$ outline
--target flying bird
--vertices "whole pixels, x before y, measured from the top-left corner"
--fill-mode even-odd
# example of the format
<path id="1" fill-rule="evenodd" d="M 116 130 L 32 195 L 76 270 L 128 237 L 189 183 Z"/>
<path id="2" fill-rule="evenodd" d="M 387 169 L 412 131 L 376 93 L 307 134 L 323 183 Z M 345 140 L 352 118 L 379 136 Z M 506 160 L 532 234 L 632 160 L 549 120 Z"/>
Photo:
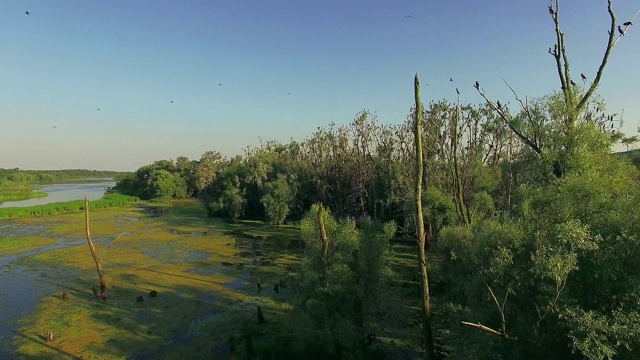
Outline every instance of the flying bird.
<path id="1" fill-rule="evenodd" d="M 632 21 L 629 21 L 622 24 L 625 26 L 628 26 L 633 25 Z"/>
<path id="2" fill-rule="evenodd" d="M 625 31 L 619 26 L 618 25 L 618 30 L 621 36 L 624 36 Z"/>
<path id="3" fill-rule="evenodd" d="M 30 15 L 29 11 L 25 11 L 25 15 Z"/>
<path id="4" fill-rule="evenodd" d="M 456 87 L 456 92 L 459 96 L 460 94 L 458 87 L 457 89 Z"/>
<path id="5" fill-rule="evenodd" d="M 477 80 L 475 83 L 475 88 L 479 90 L 479 83 Z"/>
<path id="6" fill-rule="evenodd" d="M 287 95 L 290 95 L 292 93 L 288 92 Z"/>
<path id="7" fill-rule="evenodd" d="M 412 19 L 414 18 L 410 15 L 406 15 L 405 18 L 409 18 Z"/>
<path id="8" fill-rule="evenodd" d="M 581 77 L 583 82 L 586 82 L 587 80 L 586 76 L 582 73 L 581 72 Z"/>
<path id="9" fill-rule="evenodd" d="M 222 86 L 222 83 L 219 83 L 219 86 Z"/>
<path id="10" fill-rule="evenodd" d="M 173 104 L 175 102 L 172 100 L 169 102 Z"/>
<path id="11" fill-rule="evenodd" d="M 58 126 L 56 125 L 52 125 L 53 128 L 56 128 Z"/>

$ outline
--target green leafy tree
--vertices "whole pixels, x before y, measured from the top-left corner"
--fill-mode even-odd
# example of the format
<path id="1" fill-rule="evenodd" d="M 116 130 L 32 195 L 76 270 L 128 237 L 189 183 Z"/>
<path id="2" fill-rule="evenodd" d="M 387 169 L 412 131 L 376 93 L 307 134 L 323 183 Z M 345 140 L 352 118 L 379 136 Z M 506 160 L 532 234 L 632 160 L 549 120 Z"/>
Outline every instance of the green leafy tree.
<path id="1" fill-rule="evenodd" d="M 301 221 L 301 233 L 306 246 L 306 252 L 301 265 L 297 283 L 297 308 L 312 320 L 315 334 L 320 335 L 326 345 L 325 350 L 328 355 L 336 356 L 340 348 L 350 349 L 353 355 L 362 353 L 365 337 L 365 330 L 369 323 L 367 316 L 369 310 L 376 307 L 381 296 L 380 287 L 386 271 L 384 256 L 388 246 L 389 239 L 394 235 L 395 227 L 392 223 L 383 226 L 364 219 L 360 223 L 362 230 L 357 230 L 355 221 L 351 220 L 336 221 L 330 212 L 317 205 L 313 205 L 310 211 Z"/>
<path id="2" fill-rule="evenodd" d="M 279 174 L 276 180 L 265 183 L 265 194 L 262 199 L 263 204 L 265 209 L 265 213 L 269 221 L 277 225 L 281 225 L 289 212 L 289 205 L 292 199 L 292 192 L 285 176 Z"/>

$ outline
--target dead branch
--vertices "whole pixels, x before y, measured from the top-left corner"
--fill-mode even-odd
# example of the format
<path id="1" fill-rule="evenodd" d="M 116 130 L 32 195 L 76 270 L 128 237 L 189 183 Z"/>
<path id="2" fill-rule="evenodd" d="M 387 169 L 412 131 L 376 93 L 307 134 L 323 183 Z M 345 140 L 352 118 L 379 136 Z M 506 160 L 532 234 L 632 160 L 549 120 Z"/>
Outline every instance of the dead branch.
<path id="1" fill-rule="evenodd" d="M 462 324 L 480 329 L 487 332 L 500 336 L 513 341 L 517 341 L 517 338 L 510 337 L 510 336 L 502 332 L 495 330 L 483 325 L 478 323 L 474 323 L 463 321 L 461 321 Z"/>
<path id="2" fill-rule="evenodd" d="M 536 143 L 531 140 L 520 131 L 513 122 L 509 118 L 511 117 L 503 109 L 492 102 L 485 94 L 484 89 L 477 88 L 478 93 L 482 96 L 490 107 L 497 112 L 500 117 L 507 125 L 520 139 L 539 155 L 542 155 L 542 150 Z M 507 83 L 507 86 L 511 87 Z M 516 97 L 517 101 L 519 99 Z"/>

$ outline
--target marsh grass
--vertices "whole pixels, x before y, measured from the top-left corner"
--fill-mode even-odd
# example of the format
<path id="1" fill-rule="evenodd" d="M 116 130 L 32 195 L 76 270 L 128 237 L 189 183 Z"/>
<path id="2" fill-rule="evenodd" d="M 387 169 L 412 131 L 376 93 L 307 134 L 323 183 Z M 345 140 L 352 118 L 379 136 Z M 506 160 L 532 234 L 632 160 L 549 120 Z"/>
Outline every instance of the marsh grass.
<path id="1" fill-rule="evenodd" d="M 0 219 L 31 217 L 36 216 L 53 215 L 61 213 L 67 213 L 80 212 L 84 211 L 84 200 L 77 200 L 73 201 L 54 203 L 29 207 L 20 207 L 0 208 Z M 118 194 L 107 194 L 102 199 L 89 202 L 91 209 L 96 209 L 125 206 L 132 202 L 139 201 L 139 198 Z"/>
<path id="2" fill-rule="evenodd" d="M 4 237 L 0 234 L 0 256 L 7 256 L 14 255 L 30 251 L 30 250 L 41 247 L 50 245 L 56 242 L 53 239 L 35 236 L 29 237 Z"/>
<path id="3" fill-rule="evenodd" d="M 33 198 L 39 198 L 48 196 L 46 193 L 33 191 L 33 189 L 26 185 L 13 185 L 11 186 L 0 186 L 0 203 L 11 201 L 16 201 L 25 200 Z"/>
<path id="4" fill-rule="evenodd" d="M 255 350 L 261 358 L 323 358 L 322 345 L 314 342 L 314 329 L 302 315 L 292 310 L 294 285 L 275 293 L 273 286 L 281 280 L 294 278 L 302 254 L 297 228 L 268 226 L 255 222 L 228 222 L 207 218 L 202 206 L 194 201 L 177 201 L 169 205 L 138 203 L 127 207 L 100 209 L 91 212 L 93 235 L 97 252 L 101 256 L 110 294 L 108 302 L 96 302 L 90 288 L 98 283 L 95 266 L 86 245 L 54 250 L 20 259 L 16 265 L 69 275 L 49 280 L 62 285 L 57 292 L 43 297 L 35 309 L 21 320 L 14 339 L 17 359 L 47 358 L 124 359 L 133 358 L 194 359 L 245 359 L 245 336 L 252 336 Z M 414 325 L 418 302 L 409 306 L 406 296 L 415 290 L 399 282 L 390 284 L 390 310 L 380 315 L 375 329 L 382 346 L 413 354 L 419 354 L 420 329 Z M 51 238 L 79 238 L 84 231 L 82 214 L 72 213 L 42 217 L 10 220 L 26 226 L 45 225 Z M 399 271 L 412 271 L 415 261 L 408 251 L 391 264 Z M 262 307 L 267 323 L 259 326 L 256 320 L 256 304 Z M 44 335 L 48 329 L 56 335 L 52 342 L 44 342 Z M 264 289 L 258 294 L 255 283 L 259 276 Z M 60 300 L 60 290 L 69 293 L 69 300 Z M 235 352 L 231 351 L 230 336 L 235 338 Z M 149 298 L 149 290 L 157 290 L 158 297 Z M 27 235 L 15 244 L 31 241 Z M 144 302 L 136 302 L 137 296 L 143 296 Z"/>

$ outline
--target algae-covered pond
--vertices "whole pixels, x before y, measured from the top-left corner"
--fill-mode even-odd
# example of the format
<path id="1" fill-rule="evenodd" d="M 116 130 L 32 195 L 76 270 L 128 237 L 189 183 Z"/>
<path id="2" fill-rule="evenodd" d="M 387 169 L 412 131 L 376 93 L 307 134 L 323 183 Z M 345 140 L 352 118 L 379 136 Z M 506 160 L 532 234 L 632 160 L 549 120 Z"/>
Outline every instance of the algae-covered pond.
<path id="1" fill-rule="evenodd" d="M 199 203 L 187 201 L 165 206 L 136 205 L 123 208 L 100 209 L 91 212 L 91 231 L 97 252 L 102 260 L 109 292 L 109 300 L 101 303 L 95 300 L 90 286 L 98 284 L 97 273 L 84 236 L 84 214 L 65 214 L 43 217 L 0 221 L 0 359 L 80 358 L 87 359 L 225 358 L 231 355 L 232 337 L 240 338 L 241 324 L 255 321 L 255 307 L 259 304 L 266 313 L 276 313 L 290 307 L 286 290 L 275 293 L 272 285 L 288 279 L 299 261 L 301 251 L 296 229 L 286 227 L 274 228 L 256 223 L 230 223 L 207 219 Z M 255 280 L 259 277 L 265 289 L 257 294 Z M 45 341 L 48 330 L 54 335 L 53 341 Z M 157 297 L 150 297 L 150 290 L 157 291 Z M 68 299 L 61 299 L 61 292 L 68 294 Z"/>

